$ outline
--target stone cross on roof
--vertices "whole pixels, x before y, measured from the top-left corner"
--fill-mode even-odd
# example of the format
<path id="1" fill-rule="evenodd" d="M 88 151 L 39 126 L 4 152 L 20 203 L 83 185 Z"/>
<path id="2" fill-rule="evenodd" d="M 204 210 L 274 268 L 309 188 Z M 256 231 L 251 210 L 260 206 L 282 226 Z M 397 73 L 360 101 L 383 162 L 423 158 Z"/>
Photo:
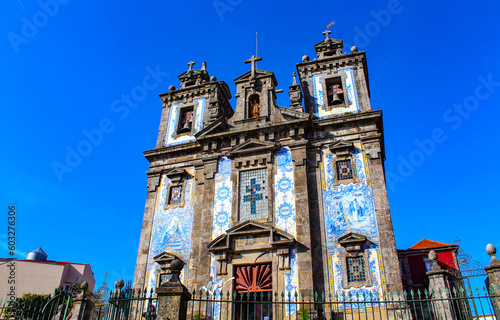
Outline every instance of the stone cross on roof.
<path id="1" fill-rule="evenodd" d="M 329 34 L 331 34 L 331 31 L 327 30 L 335 24 L 335 21 L 333 21 L 333 22 L 329 24 L 326 26 L 326 30 L 322 33 L 325 35 L 326 35 L 326 39 L 329 39 Z"/>
<path id="2" fill-rule="evenodd" d="M 257 61 L 261 61 L 262 59 L 262 57 L 255 57 L 253 54 L 252 57 L 250 59 L 246 60 L 245 59 L 245 63 L 251 63 L 251 78 L 253 78 L 255 77 L 256 63 Z"/>
<path id="3" fill-rule="evenodd" d="M 189 70 L 187 71 L 191 71 L 193 66 L 195 63 L 194 61 L 190 61 L 188 64 L 189 66 Z"/>
<path id="4" fill-rule="evenodd" d="M 329 39 L 329 34 L 331 34 L 331 30 L 330 32 L 327 28 L 323 33 L 325 36 L 326 34 L 326 39 Z"/>

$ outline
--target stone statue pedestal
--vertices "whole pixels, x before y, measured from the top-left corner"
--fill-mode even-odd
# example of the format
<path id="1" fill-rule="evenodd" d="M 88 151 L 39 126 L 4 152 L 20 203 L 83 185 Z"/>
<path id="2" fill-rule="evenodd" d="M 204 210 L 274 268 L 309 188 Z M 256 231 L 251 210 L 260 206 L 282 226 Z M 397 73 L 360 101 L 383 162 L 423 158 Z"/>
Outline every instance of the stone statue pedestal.
<path id="1" fill-rule="evenodd" d="M 166 320 L 185 320 L 187 313 L 187 302 L 191 299 L 191 295 L 186 287 L 181 283 L 175 283 L 168 286 L 159 287 L 155 290 L 158 297 L 158 313 L 159 319 Z"/>

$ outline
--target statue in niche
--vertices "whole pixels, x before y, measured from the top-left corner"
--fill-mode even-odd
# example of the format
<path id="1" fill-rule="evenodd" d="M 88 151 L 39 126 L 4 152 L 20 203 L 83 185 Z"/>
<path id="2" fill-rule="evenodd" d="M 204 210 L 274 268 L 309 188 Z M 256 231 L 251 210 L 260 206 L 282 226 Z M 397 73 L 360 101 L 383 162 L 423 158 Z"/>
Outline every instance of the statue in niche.
<path id="1" fill-rule="evenodd" d="M 258 95 L 255 95 L 250 98 L 250 114 L 251 118 L 256 118 L 260 116 L 260 104 Z"/>

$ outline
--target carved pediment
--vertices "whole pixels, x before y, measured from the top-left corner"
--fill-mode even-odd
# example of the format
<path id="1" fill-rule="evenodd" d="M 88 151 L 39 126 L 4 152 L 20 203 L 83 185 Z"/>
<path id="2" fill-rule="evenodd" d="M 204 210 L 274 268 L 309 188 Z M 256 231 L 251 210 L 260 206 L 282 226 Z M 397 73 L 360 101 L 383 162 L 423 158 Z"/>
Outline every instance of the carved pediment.
<path id="1" fill-rule="evenodd" d="M 241 223 L 228 230 L 223 234 L 212 241 L 208 246 L 209 251 L 213 253 L 224 252 L 234 253 L 235 252 L 254 251 L 274 249 L 281 247 L 292 247 L 295 243 L 295 238 L 288 233 L 275 227 L 249 220 Z"/>
<path id="2" fill-rule="evenodd" d="M 200 139 L 206 136 L 219 133 L 226 132 L 230 129 L 227 123 L 227 119 L 223 116 L 217 119 L 201 130 L 195 134 L 195 138 Z"/>
<path id="3" fill-rule="evenodd" d="M 289 108 L 279 107 L 279 109 L 284 119 L 289 120 L 307 120 L 310 118 L 310 114 L 295 110 Z"/>
<path id="4" fill-rule="evenodd" d="M 162 252 L 154 257 L 155 262 L 159 264 L 160 268 L 161 269 L 165 272 L 167 272 L 169 268 L 171 263 L 174 259 L 178 259 L 184 264 L 185 264 L 177 255 L 170 253 L 166 252 Z"/>
<path id="5" fill-rule="evenodd" d="M 182 169 L 176 168 L 166 172 L 166 176 L 170 179 L 173 184 L 180 182 L 183 176 L 187 175 L 187 173 L 185 169 Z"/>
<path id="6" fill-rule="evenodd" d="M 266 77 L 272 77 L 274 85 L 275 85 L 276 87 L 277 83 L 274 73 L 271 71 L 259 70 L 255 70 L 256 79 L 257 78 Z M 251 71 L 249 71 L 240 76 L 235 79 L 234 80 L 235 83 L 242 82 L 250 80 L 252 74 Z"/>
<path id="7" fill-rule="evenodd" d="M 240 144 L 239 144 L 232 148 L 229 152 L 229 156 L 240 154 L 270 150 L 278 149 L 279 148 L 279 144 L 273 142 L 265 141 L 254 139 L 250 139 Z"/>
<path id="8" fill-rule="evenodd" d="M 343 156 L 348 155 L 350 151 L 354 149 L 354 145 L 353 142 L 348 142 L 340 140 L 338 140 L 329 146 L 330 150 L 338 156 Z"/>
<path id="9" fill-rule="evenodd" d="M 180 258 L 174 254 L 166 252 L 163 252 L 157 255 L 153 258 L 157 263 L 161 264 L 161 262 L 168 261 L 170 262 L 171 261 L 177 258 L 178 259 L 180 260 Z"/>
<path id="10" fill-rule="evenodd" d="M 345 235 L 340 237 L 339 237 L 338 241 L 341 246 L 345 247 L 348 252 L 358 252 L 361 250 L 361 246 L 366 243 L 367 239 L 368 238 L 364 235 L 359 234 L 352 232 L 350 232 Z"/>

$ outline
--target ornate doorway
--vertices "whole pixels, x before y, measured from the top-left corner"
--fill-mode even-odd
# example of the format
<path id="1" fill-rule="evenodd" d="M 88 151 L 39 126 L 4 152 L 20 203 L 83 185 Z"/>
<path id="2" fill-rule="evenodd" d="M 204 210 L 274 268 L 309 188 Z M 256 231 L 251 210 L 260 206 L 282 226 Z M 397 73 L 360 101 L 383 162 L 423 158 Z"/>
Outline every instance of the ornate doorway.
<path id="1" fill-rule="evenodd" d="M 272 320 L 272 268 L 271 264 L 259 264 L 261 265 L 235 266 L 235 290 L 236 294 L 235 313 L 235 319 L 262 320 Z"/>

